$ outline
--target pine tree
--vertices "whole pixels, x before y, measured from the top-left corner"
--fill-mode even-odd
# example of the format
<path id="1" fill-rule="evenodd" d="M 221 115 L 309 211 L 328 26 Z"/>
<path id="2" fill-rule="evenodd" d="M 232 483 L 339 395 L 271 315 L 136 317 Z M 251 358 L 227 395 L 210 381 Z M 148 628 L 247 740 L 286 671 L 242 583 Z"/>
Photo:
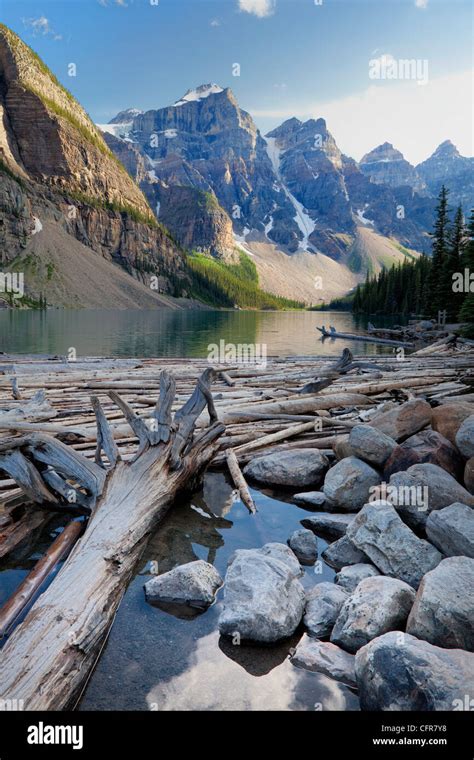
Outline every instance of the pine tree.
<path id="1" fill-rule="evenodd" d="M 444 264 L 444 279 L 446 283 L 448 293 L 445 308 L 447 309 L 449 319 L 456 319 L 464 300 L 465 296 L 464 292 L 457 292 L 454 287 L 454 276 L 461 273 L 461 268 L 462 253 L 465 242 L 465 229 L 464 218 L 461 205 L 456 212 L 453 225 L 449 235 L 449 244 Z"/>
<path id="2" fill-rule="evenodd" d="M 445 275 L 445 264 L 447 255 L 449 230 L 448 205 L 448 196 L 449 192 L 443 184 L 438 197 L 438 205 L 436 211 L 436 217 L 433 235 L 433 253 L 428 288 L 429 286 L 429 303 L 426 304 L 430 314 L 437 317 L 438 311 L 447 307 L 449 295 L 449 286 L 446 282 Z"/>

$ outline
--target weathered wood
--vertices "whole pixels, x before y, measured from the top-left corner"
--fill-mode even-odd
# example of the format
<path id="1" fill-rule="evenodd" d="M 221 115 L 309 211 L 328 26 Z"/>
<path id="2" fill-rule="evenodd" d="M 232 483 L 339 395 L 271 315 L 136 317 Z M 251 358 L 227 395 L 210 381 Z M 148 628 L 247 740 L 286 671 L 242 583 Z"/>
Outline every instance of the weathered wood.
<path id="1" fill-rule="evenodd" d="M 110 427 L 99 400 L 96 396 L 91 396 L 91 403 L 96 417 L 97 431 L 97 443 L 95 457 L 96 464 L 102 467 L 104 467 L 101 452 L 103 450 L 107 457 L 111 466 L 114 467 L 119 459 L 120 455 Z"/>
<path id="2" fill-rule="evenodd" d="M 79 537 L 83 529 L 83 524 L 78 521 L 73 521 L 66 526 L 36 565 L 0 610 L 0 639 L 7 635 L 8 631 L 38 591 L 42 585 L 51 574 L 57 565 L 68 553 Z"/>
<path id="3" fill-rule="evenodd" d="M 173 459 L 178 455 L 174 445 L 178 430 L 173 430 L 169 442 L 147 447 L 131 462 L 120 461 L 106 473 L 94 464 L 94 468 L 103 476 L 105 483 L 85 532 L 48 588 L 37 600 L 22 623 L 13 633 L 0 653 L 0 698 L 22 699 L 26 710 L 56 710 L 73 706 L 96 661 L 119 604 L 147 538 L 182 489 L 196 486 L 196 481 L 218 450 L 220 437 L 225 429 L 222 423 L 216 422 L 193 440 L 192 432 L 186 436 L 186 450 L 179 458 L 179 467 Z M 185 404 L 179 418 L 179 428 L 184 421 L 188 433 L 190 417 L 195 420 L 209 400 L 207 392 L 213 375 L 207 371 L 192 397 L 192 403 Z M 43 445 L 41 452 L 45 460 L 49 455 L 64 464 L 55 447 Z M 29 451 L 36 456 L 40 442 Z"/>
<path id="4" fill-rule="evenodd" d="M 347 340 L 362 341 L 381 344 L 397 346 L 413 347 L 415 345 L 411 342 L 396 340 L 384 339 L 367 335 L 358 335 L 346 333 L 339 333 L 332 328 L 328 331 L 324 326 L 315 328 L 320 332 L 321 332 L 324 338 L 330 337 L 331 338 L 342 338 Z"/>
<path id="5" fill-rule="evenodd" d="M 231 449 L 226 451 L 226 459 L 229 471 L 232 477 L 233 482 L 239 493 L 241 500 L 247 507 L 252 514 L 256 513 L 256 509 L 255 504 L 251 496 L 250 491 L 243 475 L 240 469 L 235 452 Z"/>

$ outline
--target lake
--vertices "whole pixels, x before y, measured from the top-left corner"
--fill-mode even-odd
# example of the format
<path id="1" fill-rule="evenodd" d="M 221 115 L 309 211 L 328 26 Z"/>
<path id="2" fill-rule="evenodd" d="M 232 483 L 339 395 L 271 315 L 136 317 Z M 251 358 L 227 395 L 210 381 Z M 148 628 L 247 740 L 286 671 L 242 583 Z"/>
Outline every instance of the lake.
<path id="1" fill-rule="evenodd" d="M 209 352 L 208 346 L 223 340 L 227 343 L 265 345 L 268 356 L 340 354 L 346 341 L 328 339 L 323 341 L 315 327 L 334 325 L 338 331 L 363 334 L 367 324 L 366 320 L 357 319 L 347 312 L 282 312 L 191 310 L 182 311 L 160 310 L 131 311 L 115 310 L 57 310 L 44 311 L 15 311 L 7 310 L 0 312 L 0 350 L 6 353 L 34 353 L 66 355 L 71 347 L 76 349 L 76 356 L 158 357 L 205 357 Z M 392 352 L 392 348 L 351 341 L 347 343 L 353 352 L 372 354 Z"/>

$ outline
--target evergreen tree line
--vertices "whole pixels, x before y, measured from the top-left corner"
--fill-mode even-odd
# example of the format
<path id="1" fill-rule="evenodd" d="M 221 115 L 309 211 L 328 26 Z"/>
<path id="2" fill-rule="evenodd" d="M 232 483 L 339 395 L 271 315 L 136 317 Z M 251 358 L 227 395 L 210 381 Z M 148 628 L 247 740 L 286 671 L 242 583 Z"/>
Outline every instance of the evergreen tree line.
<path id="1" fill-rule="evenodd" d="M 474 334 L 474 209 L 466 227 L 461 206 L 451 218 L 448 200 L 449 191 L 443 186 L 439 195 L 433 234 L 433 252 L 431 258 L 425 255 L 413 260 L 407 259 L 388 270 L 384 269 L 377 276 L 368 274 L 365 283 L 358 286 L 354 296 L 352 309 L 356 313 L 394 315 L 412 315 L 437 318 L 439 311 L 446 311 L 447 320 L 469 323 L 468 333 Z"/>

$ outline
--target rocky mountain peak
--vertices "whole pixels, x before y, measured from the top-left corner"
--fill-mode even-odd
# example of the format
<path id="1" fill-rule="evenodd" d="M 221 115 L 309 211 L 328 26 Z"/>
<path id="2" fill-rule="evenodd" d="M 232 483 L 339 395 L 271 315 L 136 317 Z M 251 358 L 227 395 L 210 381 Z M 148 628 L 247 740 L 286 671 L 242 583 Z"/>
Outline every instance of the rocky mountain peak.
<path id="1" fill-rule="evenodd" d="M 209 96 L 219 94 L 225 92 L 225 89 L 216 84 L 211 83 L 201 85 L 196 88 L 188 90 L 182 98 L 174 103 L 174 107 L 179 106 L 192 102 L 198 102 L 208 98 Z"/>
<path id="2" fill-rule="evenodd" d="M 125 124 L 133 121 L 134 118 L 143 114 L 144 112 L 136 108 L 130 108 L 120 112 L 107 123 L 112 124 Z"/>
<path id="3" fill-rule="evenodd" d="M 442 142 L 436 149 L 430 158 L 447 159 L 456 157 L 462 157 L 458 150 L 456 146 L 449 139 Z"/>
<path id="4" fill-rule="evenodd" d="M 376 163 L 380 161 L 405 161 L 403 154 L 398 150 L 389 142 L 385 142 L 368 153 L 364 155 L 359 164 L 367 164 Z"/>

